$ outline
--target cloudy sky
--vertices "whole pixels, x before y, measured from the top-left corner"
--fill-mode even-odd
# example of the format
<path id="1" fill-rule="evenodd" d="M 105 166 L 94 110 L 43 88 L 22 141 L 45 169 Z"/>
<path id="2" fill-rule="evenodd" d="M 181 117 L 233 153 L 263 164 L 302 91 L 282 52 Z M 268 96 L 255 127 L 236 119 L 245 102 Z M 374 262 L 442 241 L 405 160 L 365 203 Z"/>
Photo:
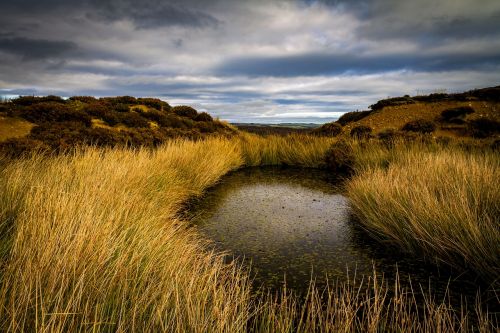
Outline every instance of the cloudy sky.
<path id="1" fill-rule="evenodd" d="M 500 84 L 500 1 L 496 0 L 372 0 L 333 0 L 329 1 L 291 0 L 144 0 L 1 0 L 0 8 L 0 95 L 36 94 L 115 96 L 124 95 L 160 97 L 173 105 L 188 104 L 224 119 L 236 122 L 325 122 L 336 118 L 344 112 L 366 108 L 379 99 L 407 94 L 428 93 L 445 89 L 452 92 Z"/>

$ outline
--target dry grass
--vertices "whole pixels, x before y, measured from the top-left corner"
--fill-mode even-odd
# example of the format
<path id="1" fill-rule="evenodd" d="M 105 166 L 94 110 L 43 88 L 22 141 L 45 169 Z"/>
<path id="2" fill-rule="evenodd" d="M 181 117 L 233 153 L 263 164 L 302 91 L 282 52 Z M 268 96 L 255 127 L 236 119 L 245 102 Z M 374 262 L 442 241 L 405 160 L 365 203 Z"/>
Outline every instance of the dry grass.
<path id="1" fill-rule="evenodd" d="M 357 125 L 363 125 L 371 127 L 375 133 L 387 128 L 393 128 L 398 129 L 408 122 L 419 119 L 423 119 L 432 121 L 441 114 L 444 110 L 457 107 L 470 106 L 474 108 L 475 113 L 470 115 L 470 119 L 481 117 L 487 117 L 497 119 L 500 117 L 500 106 L 497 102 L 474 101 L 467 102 L 449 101 L 441 101 L 443 102 L 428 103 L 418 102 L 414 104 L 395 106 L 388 106 L 379 111 L 373 113 L 359 121 L 347 124 L 344 128 L 344 133 L 348 133 L 350 129 Z"/>
<path id="2" fill-rule="evenodd" d="M 18 118 L 6 117 L 0 115 L 0 142 L 7 140 L 7 139 L 23 137 L 29 134 L 31 130 L 35 125 L 34 124 L 23 119 Z"/>
<path id="3" fill-rule="evenodd" d="M 287 136 L 272 135 L 265 137 L 247 133 L 241 133 L 239 139 L 241 143 L 242 153 L 245 165 L 250 166 L 275 165 L 290 165 L 306 167 L 325 167 L 325 161 L 324 157 L 327 150 L 336 139 L 325 137 L 317 137 L 309 135 L 292 134 Z"/>
<path id="4" fill-rule="evenodd" d="M 214 138 L 198 142 L 174 141 L 156 150 L 98 149 L 90 148 L 70 154 L 49 157 L 33 156 L 0 164 L 0 223 L 1 259 L 0 300 L 0 330 L 10 332 L 34 331 L 53 332 L 98 331 L 236 332 L 257 331 L 265 332 L 358 331 L 468 331 L 471 327 L 469 318 L 475 318 L 485 332 L 498 326 L 479 307 L 476 315 L 467 312 L 455 313 L 444 304 L 429 299 L 422 309 L 417 307 L 410 291 L 399 290 L 394 296 L 387 295 L 387 287 L 377 279 L 368 280 L 360 287 L 354 285 L 339 285 L 321 295 L 313 286 L 306 300 L 302 301 L 285 292 L 282 297 L 252 298 L 247 274 L 235 265 L 224 264 L 220 254 L 207 252 L 206 242 L 188 227 L 188 222 L 178 219 L 178 211 L 189 198 L 199 195 L 229 171 L 244 165 L 287 163 L 308 166 L 321 166 L 328 139 L 293 137 L 287 139 L 271 137 L 266 139 L 245 136 L 234 140 Z"/>
<path id="5" fill-rule="evenodd" d="M 442 148 L 422 145 L 408 146 L 399 145 L 393 149 L 373 146 L 361 153 L 365 161 L 360 163 L 358 167 L 364 170 L 348 183 L 348 194 L 361 223 L 378 239 L 391 242 L 410 253 L 427 256 L 434 260 L 470 268 L 493 280 L 500 276 L 499 257 L 500 231 L 499 227 L 500 207 L 500 188 L 497 183 L 500 178 L 500 159 L 498 154 L 490 150 L 466 152 L 455 147 Z"/>

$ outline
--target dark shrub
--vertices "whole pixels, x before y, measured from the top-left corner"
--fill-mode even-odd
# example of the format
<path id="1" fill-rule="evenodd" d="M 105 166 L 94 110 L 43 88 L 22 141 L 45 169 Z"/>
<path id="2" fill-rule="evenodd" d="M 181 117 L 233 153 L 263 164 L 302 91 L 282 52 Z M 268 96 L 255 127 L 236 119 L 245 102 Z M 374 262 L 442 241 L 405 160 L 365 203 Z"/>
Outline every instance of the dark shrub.
<path id="1" fill-rule="evenodd" d="M 100 98 L 101 101 L 104 101 L 114 105 L 121 104 L 138 104 L 136 98 L 131 96 L 119 96 L 115 97 L 108 97 Z"/>
<path id="2" fill-rule="evenodd" d="M 441 114 L 441 115 L 440 119 L 445 122 L 454 123 L 464 123 L 463 119 L 464 119 L 466 115 L 473 113 L 474 113 L 474 109 L 472 107 L 466 106 L 462 106 L 464 107 L 460 107 L 444 110 Z"/>
<path id="3" fill-rule="evenodd" d="M 202 112 L 197 115 L 196 115 L 194 119 L 195 121 L 212 122 L 213 120 L 212 116 L 209 114 L 205 112 Z"/>
<path id="4" fill-rule="evenodd" d="M 20 112 L 21 117 L 27 120 L 38 124 L 48 122 L 54 122 L 75 121 L 80 122 L 87 126 L 91 126 L 91 118 L 86 112 L 70 108 L 66 105 L 52 102 L 42 102 L 23 108 Z"/>
<path id="5" fill-rule="evenodd" d="M 479 138 L 484 138 L 492 136 L 500 133 L 500 122 L 496 120 L 487 118 L 479 118 L 468 121 L 468 128 L 472 136 Z"/>
<path id="6" fill-rule="evenodd" d="M 149 123 L 147 120 L 137 113 L 133 112 L 128 112 L 124 113 L 119 113 L 118 116 L 119 122 L 127 126 L 127 127 L 140 128 L 149 127 Z"/>
<path id="7" fill-rule="evenodd" d="M 11 157 L 19 157 L 33 151 L 45 151 L 49 149 L 49 147 L 41 141 L 24 137 L 22 138 L 14 138 L 8 139 L 0 143 L 0 152 L 5 155 Z"/>
<path id="8" fill-rule="evenodd" d="M 382 100 L 380 100 L 376 103 L 370 106 L 370 109 L 374 111 L 379 110 L 387 106 L 397 106 L 401 105 L 414 104 L 415 102 L 414 98 L 409 97 L 411 96 L 405 95 L 404 97 L 400 97 L 390 98 Z"/>
<path id="9" fill-rule="evenodd" d="M 108 104 L 98 101 L 96 102 L 90 103 L 84 106 L 83 110 L 88 114 L 95 117 L 101 118 L 103 114 L 104 114 L 110 110 L 111 106 Z"/>
<path id="10" fill-rule="evenodd" d="M 338 141 L 332 145 L 326 154 L 326 164 L 328 169 L 334 173 L 339 176 L 348 176 L 353 174 L 354 168 L 353 170 L 355 160 L 354 155 L 352 148 L 349 144 L 344 141 Z"/>
<path id="11" fill-rule="evenodd" d="M 386 146 L 392 146 L 396 140 L 400 140 L 400 139 L 404 138 L 404 133 L 401 132 L 392 128 L 388 128 L 381 131 L 377 134 L 378 139 L 383 142 Z"/>
<path id="12" fill-rule="evenodd" d="M 180 106 L 176 106 L 171 109 L 174 113 L 180 116 L 185 117 L 192 119 L 194 119 L 198 114 L 198 112 L 193 108 L 189 106 L 182 105 Z"/>
<path id="13" fill-rule="evenodd" d="M 335 136 L 339 135 L 342 131 L 342 127 L 341 125 L 337 123 L 331 122 L 332 123 L 327 123 L 313 130 L 312 133 L 317 135 L 324 136 Z"/>
<path id="14" fill-rule="evenodd" d="M 365 139 L 370 137 L 372 132 L 372 128 L 368 126 L 363 125 L 360 125 L 353 127 L 350 132 L 350 136 L 354 138 L 361 139 Z"/>
<path id="15" fill-rule="evenodd" d="M 436 127 L 434 123 L 434 122 L 428 120 L 422 119 L 418 119 L 409 122 L 405 124 L 402 128 L 403 131 L 411 132 L 424 133 L 430 133 L 434 131 Z"/>
<path id="16" fill-rule="evenodd" d="M 67 102 L 59 96 L 48 95 L 50 96 L 39 97 L 31 96 L 21 96 L 12 100 L 12 104 L 23 106 L 27 106 L 39 103 L 46 102 L 62 103 L 63 104 Z"/>
<path id="17" fill-rule="evenodd" d="M 137 101 L 140 104 L 148 106 L 160 111 L 166 111 L 170 110 L 170 106 L 168 103 L 156 98 L 138 98 Z"/>
<path id="18" fill-rule="evenodd" d="M 73 101 L 78 101 L 84 103 L 96 103 L 97 101 L 97 99 L 95 97 L 91 96 L 75 96 L 68 98 Z"/>
<path id="19" fill-rule="evenodd" d="M 125 104 L 119 103 L 121 104 L 116 104 L 113 106 L 113 110 L 117 112 L 125 113 L 130 111 L 129 106 L 126 104 Z"/>
<path id="20" fill-rule="evenodd" d="M 358 121 L 366 117 L 372 113 L 374 111 L 369 110 L 367 111 L 360 111 L 348 112 L 342 115 L 337 121 L 337 123 L 342 124 L 340 125 L 344 126 L 349 123 L 352 122 Z"/>

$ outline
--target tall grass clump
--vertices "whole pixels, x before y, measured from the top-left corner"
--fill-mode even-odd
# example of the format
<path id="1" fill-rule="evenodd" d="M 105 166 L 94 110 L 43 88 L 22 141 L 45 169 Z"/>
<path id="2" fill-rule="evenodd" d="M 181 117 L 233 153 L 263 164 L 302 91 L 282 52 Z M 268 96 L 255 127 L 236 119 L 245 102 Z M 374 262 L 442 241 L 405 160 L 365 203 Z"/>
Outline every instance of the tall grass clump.
<path id="1" fill-rule="evenodd" d="M 175 141 L 155 151 L 117 149 L 109 150 L 87 149 L 76 153 L 45 158 L 34 156 L 9 163 L 1 172 L 1 215 L 3 238 L 9 238 L 9 249 L 3 249 L 0 286 L 0 330 L 5 331 L 39 331 L 58 332 L 81 331 L 174 331 L 182 332 L 240 331 L 247 317 L 248 282 L 238 268 L 223 263 L 221 255 L 207 253 L 200 238 L 176 217 L 181 204 L 215 182 L 224 174 L 242 164 L 237 144 L 221 139 L 212 139 L 203 144 L 184 141 Z"/>
<path id="2" fill-rule="evenodd" d="M 488 150 L 471 152 L 466 152 L 458 148 L 424 149 L 418 146 L 406 148 L 399 146 L 386 167 L 367 167 L 347 184 L 347 191 L 354 209 L 364 227 L 377 239 L 394 244 L 410 253 L 424 255 L 434 261 L 470 268 L 491 279 L 497 279 L 500 274 L 499 248 L 500 240 L 500 188 L 497 183 L 500 178 L 500 159 L 497 153 Z"/>

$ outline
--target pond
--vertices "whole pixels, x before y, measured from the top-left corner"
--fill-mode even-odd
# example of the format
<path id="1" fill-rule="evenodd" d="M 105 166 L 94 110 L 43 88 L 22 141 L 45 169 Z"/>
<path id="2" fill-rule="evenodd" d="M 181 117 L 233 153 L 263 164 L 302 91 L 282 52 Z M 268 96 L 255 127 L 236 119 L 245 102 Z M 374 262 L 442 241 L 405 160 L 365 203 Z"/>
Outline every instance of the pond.
<path id="1" fill-rule="evenodd" d="M 250 266 L 255 285 L 278 289 L 286 282 L 286 287 L 304 293 L 312 277 L 320 287 L 332 282 L 351 281 L 355 273 L 357 277 L 372 275 L 374 269 L 388 281 L 393 282 L 398 271 L 402 283 L 409 286 L 407 277 L 411 275 L 411 282 L 414 289 L 420 285 L 427 291 L 431 290 L 434 295 L 443 297 L 447 288 L 457 297 L 464 296 L 473 297 L 477 291 L 479 282 L 474 279 L 459 277 L 450 270 L 427 265 L 421 260 L 409 258 L 398 251 L 375 243 L 359 227 L 352 215 L 348 198 L 341 193 L 339 183 L 328 173 L 321 170 L 268 167 L 264 168 L 248 168 L 234 172 L 226 176 L 197 203 L 190 212 L 196 228 L 214 242 L 217 249 L 227 251 L 229 260 L 237 259 Z"/>

